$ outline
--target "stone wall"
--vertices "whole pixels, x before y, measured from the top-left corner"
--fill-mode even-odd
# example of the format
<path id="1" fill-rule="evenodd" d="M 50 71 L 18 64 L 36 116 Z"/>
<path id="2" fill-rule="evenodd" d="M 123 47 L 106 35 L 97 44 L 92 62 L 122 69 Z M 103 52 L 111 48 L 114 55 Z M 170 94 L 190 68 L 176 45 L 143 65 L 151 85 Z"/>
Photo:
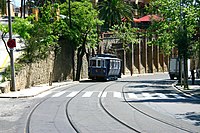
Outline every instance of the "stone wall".
<path id="1" fill-rule="evenodd" d="M 61 48 L 57 50 L 56 50 L 54 63 L 53 72 L 53 79 L 51 80 L 56 81 L 60 81 L 65 80 L 72 79 L 73 76 L 72 71 L 73 70 L 72 65 L 72 51 L 73 53 L 71 46 L 72 45 L 74 44 L 72 44 L 70 45 L 66 40 L 62 40 L 58 43 L 60 43 Z M 74 60 L 76 60 L 75 57 Z"/>
<path id="2" fill-rule="evenodd" d="M 26 65 L 21 71 L 16 74 L 16 86 L 17 90 L 24 89 L 24 88 L 28 88 L 35 85 L 47 83 L 50 81 L 50 75 L 53 71 L 54 61 L 54 52 L 50 53 L 48 58 L 44 60 L 41 60 L 35 63 L 31 63 Z"/>
<path id="3" fill-rule="evenodd" d="M 72 55 L 71 57 L 72 50 L 68 43 L 62 41 L 63 45 L 61 45 L 61 49 L 56 52 L 51 52 L 47 58 L 34 63 L 27 64 L 23 67 L 21 71 L 17 72 L 16 73 L 16 82 L 15 80 L 16 86 L 16 91 L 34 86 L 36 85 L 49 83 L 50 81 L 57 82 L 65 80 L 71 80 L 72 78 Z M 87 78 L 88 72 L 88 63 L 86 57 L 84 55 L 83 62 L 81 73 L 81 78 Z M 5 93 L 10 91 L 10 83 L 9 81 L 0 85 L 0 93 Z M 75 63 L 77 65 L 76 60 L 76 56 L 74 57 Z"/>
<path id="4" fill-rule="evenodd" d="M 14 91 L 18 91 L 22 89 L 28 88 L 35 85 L 49 83 L 50 77 L 50 72 L 51 74 L 53 69 L 54 63 L 54 54 L 52 51 L 49 55 L 49 56 L 47 59 L 38 61 L 39 62 L 31 63 L 24 65 L 20 71 L 16 72 L 15 79 L 16 90 Z M 2 83 L 0 89 L 1 87 L 2 93 L 6 93 L 10 91 L 10 82 L 8 81 L 4 83 Z"/>

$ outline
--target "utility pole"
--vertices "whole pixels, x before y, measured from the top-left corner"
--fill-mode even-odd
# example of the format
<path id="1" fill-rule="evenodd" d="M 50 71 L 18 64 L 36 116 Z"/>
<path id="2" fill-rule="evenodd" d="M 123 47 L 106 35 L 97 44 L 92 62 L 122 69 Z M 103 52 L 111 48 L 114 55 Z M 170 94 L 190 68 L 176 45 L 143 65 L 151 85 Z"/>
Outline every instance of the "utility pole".
<path id="1" fill-rule="evenodd" d="M 10 47 L 10 58 L 11 72 L 11 88 L 10 86 L 11 90 L 11 91 L 15 91 L 16 90 L 15 87 L 15 72 L 14 63 L 14 59 L 13 55 L 14 47 Z M 10 0 L 6 1 L 8 2 L 8 18 L 9 32 L 9 40 L 12 40 L 12 27 L 11 12 L 10 5 L 11 1 Z"/>

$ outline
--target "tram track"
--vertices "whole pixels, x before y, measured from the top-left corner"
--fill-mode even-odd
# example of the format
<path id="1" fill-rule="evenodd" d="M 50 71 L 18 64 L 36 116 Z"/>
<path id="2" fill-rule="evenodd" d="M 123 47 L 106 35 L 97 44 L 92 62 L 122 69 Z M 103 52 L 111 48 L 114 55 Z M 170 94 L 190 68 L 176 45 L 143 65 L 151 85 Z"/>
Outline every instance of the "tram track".
<path id="1" fill-rule="evenodd" d="M 24 133 L 31 133 L 31 126 L 30 128 L 31 124 L 31 119 L 33 114 L 40 105 L 52 97 L 47 97 L 41 100 L 41 101 L 36 104 L 35 105 L 31 110 L 27 117 L 26 125 L 25 126 Z M 70 86 L 67 88 L 68 89 L 78 86 L 77 83 L 76 85 Z M 66 88 L 65 89 L 61 89 L 63 90 L 61 91 L 66 90 Z"/>
<path id="2" fill-rule="evenodd" d="M 107 88 L 111 86 L 114 84 L 116 84 L 116 82 L 114 83 L 109 85 L 104 88 L 99 98 L 99 103 L 103 110 L 112 118 L 119 123 L 131 130 L 137 133 L 141 133 L 142 132 L 137 129 L 131 126 L 118 118 L 114 115 L 107 109 L 106 108 L 103 103 L 102 100 L 103 98 L 102 97 L 103 93 L 107 90 L 105 89 L 109 89 Z"/>
<path id="3" fill-rule="evenodd" d="M 104 111 L 105 112 L 113 119 L 117 122 L 131 130 L 137 133 L 141 133 L 140 131 L 133 127 L 132 127 L 121 120 L 119 119 L 115 116 L 108 110 L 106 108 L 103 104 L 102 99 L 103 94 L 106 90 L 106 89 L 115 84 L 117 83 L 115 82 L 110 83 L 109 85 L 105 86 L 103 90 L 102 90 L 98 100 L 99 104 Z M 71 117 L 70 119 L 70 115 L 68 109 L 69 109 L 69 105 L 76 97 L 77 96 L 82 92 L 91 87 L 95 86 L 96 84 L 92 85 L 91 85 L 84 88 L 78 93 L 67 102 L 66 107 L 66 115 L 71 125 L 76 132 L 79 133 L 81 132 L 73 121 Z"/>
<path id="4" fill-rule="evenodd" d="M 173 127 L 182 131 L 190 133 L 194 131 L 191 131 L 185 128 L 178 126 L 173 123 L 171 123 L 167 121 L 163 120 L 159 118 L 157 118 L 149 114 L 133 105 L 127 100 L 126 95 L 125 97 L 126 92 L 124 91 L 126 86 L 131 83 L 129 83 L 125 84 L 122 88 L 122 93 L 124 101 L 132 108 L 136 111 L 151 119 L 152 119 L 163 124 Z"/>
<path id="5" fill-rule="evenodd" d="M 77 96 L 82 92 L 88 88 L 92 87 L 93 86 L 97 84 L 92 84 L 92 85 L 84 87 L 84 88 L 79 91 L 79 93 L 78 93 L 73 97 L 68 100 L 65 107 L 66 115 L 67 118 L 71 126 L 73 127 L 74 131 L 76 131 L 78 133 L 82 132 L 80 131 L 79 130 L 76 126 L 72 119 L 70 118 L 69 109 L 69 104 L 73 101 L 71 100 L 75 99 L 76 95 Z"/>
<path id="6" fill-rule="evenodd" d="M 132 126 L 128 123 L 119 118 L 119 116 L 115 116 L 112 112 L 112 110 L 107 109 L 104 104 L 103 101 L 104 97 L 103 96 L 104 92 L 113 85 L 115 85 L 118 83 L 116 82 L 110 82 L 110 83 L 102 88 L 101 93 L 101 94 L 98 99 L 98 103 L 105 113 L 118 123 L 131 130 L 134 132 L 140 133 L 143 131 L 141 131 L 136 128 Z M 151 115 L 137 107 L 131 104 L 127 99 L 125 93 L 125 87 L 130 83 L 125 83 L 122 87 L 122 97 L 125 103 L 127 103 L 131 108 L 147 117 L 161 123 L 178 129 L 185 132 L 193 132 L 183 127 L 180 127 L 174 124 L 156 117 Z M 90 84 L 86 86 L 85 85 L 82 89 L 81 88 L 77 94 L 66 101 L 65 99 L 64 103 L 65 101 L 64 105 L 66 118 L 69 123 L 74 131 L 78 133 L 81 132 L 74 121 L 69 112 L 70 103 L 82 92 L 86 91 L 85 90 L 95 86 L 96 85 L 100 86 L 99 85 L 99 83 L 93 83 L 95 84 Z M 35 105 L 31 110 L 27 118 L 27 120 L 24 133 L 31 133 L 31 119 L 34 113 L 40 105 L 52 97 L 46 97 L 36 104 Z M 61 90 L 61 91 L 73 88 L 74 87 L 76 87 L 80 84 L 75 84 L 77 85 L 70 86 Z M 55 127 L 59 133 L 59 130 Z M 101 84 L 105 84 L 104 82 Z"/>

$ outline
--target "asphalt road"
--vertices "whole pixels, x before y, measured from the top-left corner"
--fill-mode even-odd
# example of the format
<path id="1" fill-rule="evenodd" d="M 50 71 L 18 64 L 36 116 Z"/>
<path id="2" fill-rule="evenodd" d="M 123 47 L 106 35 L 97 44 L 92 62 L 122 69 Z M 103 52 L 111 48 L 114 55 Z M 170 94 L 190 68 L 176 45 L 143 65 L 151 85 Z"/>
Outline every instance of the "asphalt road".
<path id="1" fill-rule="evenodd" d="M 33 98 L 19 99 L 0 99 L 0 133 L 16 133 L 14 132 L 20 133 L 24 132 L 29 133 L 72 133 L 76 132 L 91 133 L 95 132 L 104 133 L 129 133 L 136 132 L 141 133 L 146 132 L 151 133 L 160 132 L 164 133 L 175 132 L 200 132 L 200 99 L 189 97 L 175 90 L 171 85 L 175 81 L 169 80 L 168 74 L 156 74 L 152 75 L 147 75 L 123 78 L 116 81 L 102 82 L 98 82 L 87 80 L 76 84 L 64 86 L 45 92 Z"/>

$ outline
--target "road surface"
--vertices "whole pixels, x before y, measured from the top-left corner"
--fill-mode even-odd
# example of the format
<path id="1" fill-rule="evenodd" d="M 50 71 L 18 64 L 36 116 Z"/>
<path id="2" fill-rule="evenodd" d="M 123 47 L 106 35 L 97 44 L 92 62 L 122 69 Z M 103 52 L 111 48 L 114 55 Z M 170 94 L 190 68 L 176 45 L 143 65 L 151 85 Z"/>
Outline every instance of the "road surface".
<path id="1" fill-rule="evenodd" d="M 175 90 L 171 85 L 174 81 L 169 79 L 168 74 L 154 74 L 150 75 L 123 78 L 116 81 L 102 82 L 87 80 L 76 84 L 63 86 L 43 93 L 33 98 L 17 99 L 0 99 L 0 105 L 6 105 L 7 110 L 2 108 L 4 111 L 9 113 L 2 113 L 5 115 L 0 115 L 0 123 L 1 132 L 13 132 L 20 133 L 25 131 L 27 133 L 73 133 L 78 132 L 89 133 L 93 132 L 106 133 L 141 133 L 146 132 L 151 133 L 160 132 L 164 133 L 175 132 L 185 133 L 192 132 L 200 132 L 200 99 L 187 96 Z M 4 126 L 1 125 L 3 121 Z"/>

